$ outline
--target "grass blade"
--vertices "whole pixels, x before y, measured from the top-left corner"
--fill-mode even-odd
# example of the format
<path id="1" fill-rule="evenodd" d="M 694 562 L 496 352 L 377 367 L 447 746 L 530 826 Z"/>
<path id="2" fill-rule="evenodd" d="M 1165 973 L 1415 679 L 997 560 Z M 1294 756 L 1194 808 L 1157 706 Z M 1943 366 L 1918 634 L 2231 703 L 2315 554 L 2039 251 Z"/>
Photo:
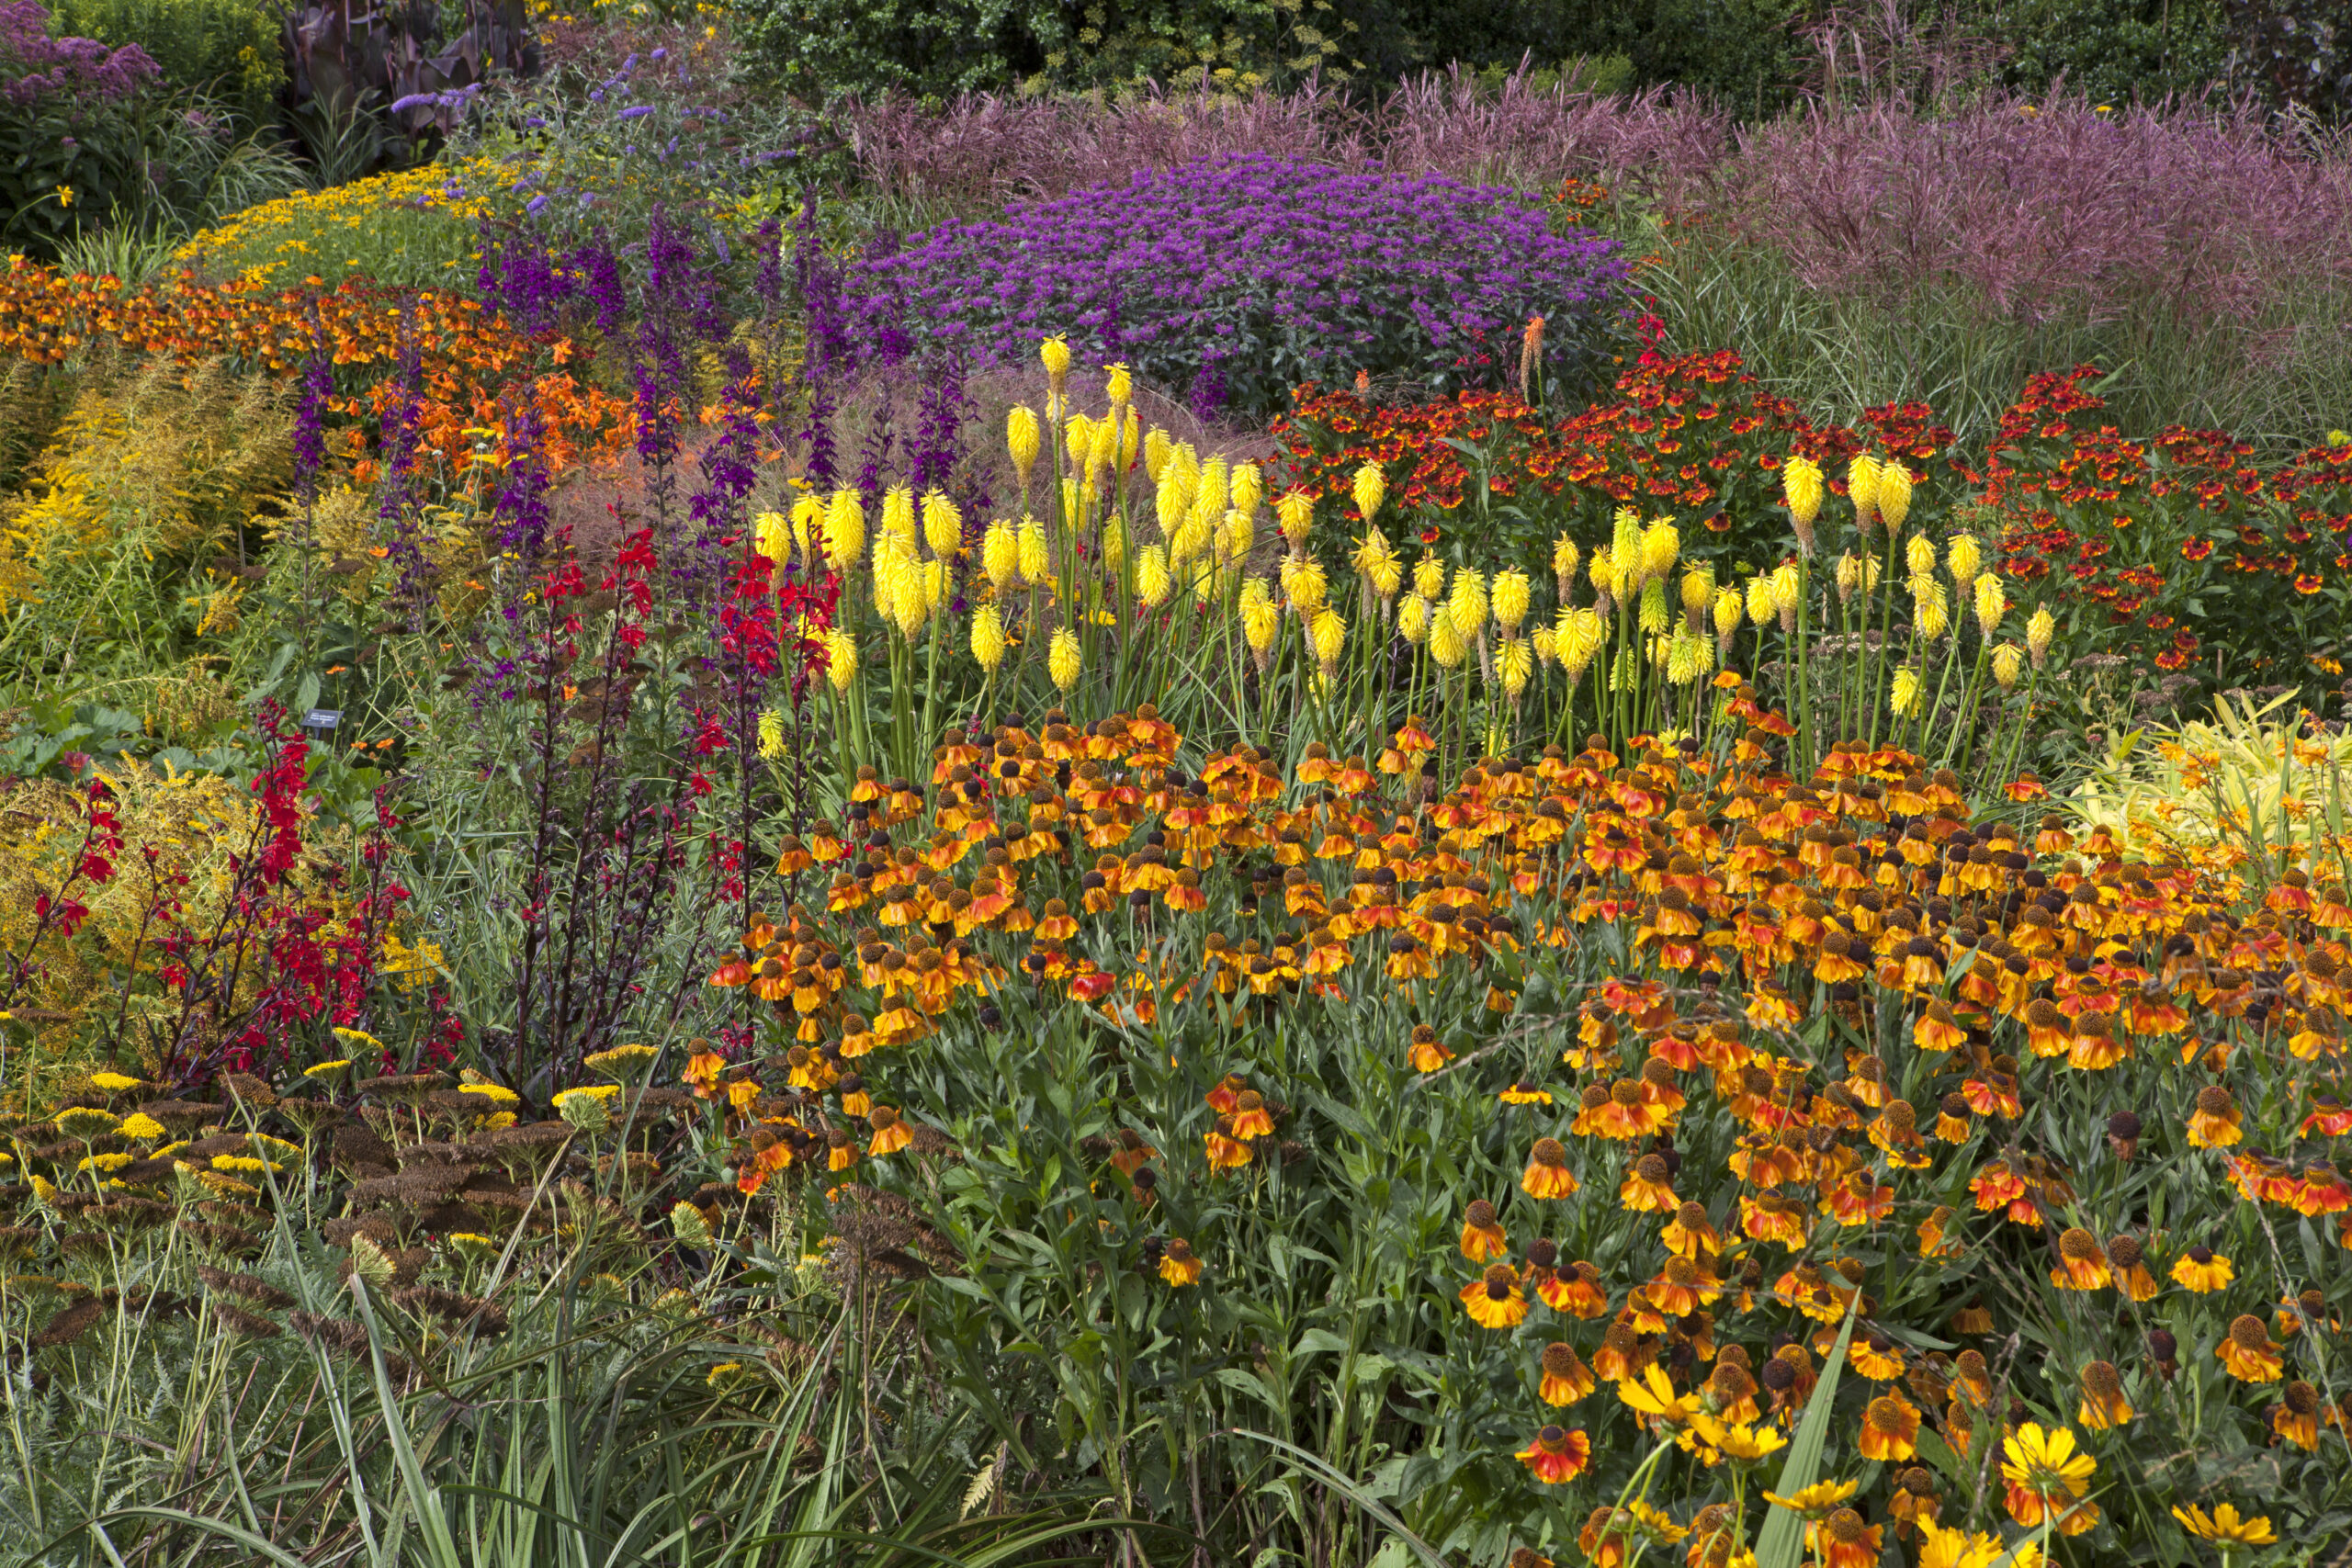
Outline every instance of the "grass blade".
<path id="1" fill-rule="evenodd" d="M 1806 1406 L 1774 1492 L 1782 1496 L 1792 1496 L 1815 1483 L 1831 1421 L 1831 1412 L 1859 1311 L 1860 1293 L 1858 1288 L 1828 1361 Z M 1797 1568 L 1803 1554 L 1803 1517 L 1793 1511 L 1774 1506 L 1758 1538 L 1757 1568 Z"/>

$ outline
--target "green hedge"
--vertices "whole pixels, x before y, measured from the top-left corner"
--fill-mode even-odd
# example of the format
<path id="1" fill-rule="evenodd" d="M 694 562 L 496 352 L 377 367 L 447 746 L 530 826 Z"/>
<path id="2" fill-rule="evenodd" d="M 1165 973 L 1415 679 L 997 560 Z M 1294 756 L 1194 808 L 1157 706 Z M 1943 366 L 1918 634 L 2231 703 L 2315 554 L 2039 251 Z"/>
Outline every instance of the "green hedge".
<path id="1" fill-rule="evenodd" d="M 740 0 L 738 13 L 755 59 L 778 85 L 808 99 L 891 90 L 934 97 L 967 91 L 1076 89 L 1185 80 L 1204 70 L 1235 85 L 1293 85 L 1315 73 L 1327 84 L 1378 90 L 1403 73 L 1457 62 L 1487 72 L 1533 61 L 1621 60 L 1630 63 L 1629 85 L 1674 83 L 1715 95 L 1744 117 L 1764 117 L 1799 100 L 1817 62 L 1804 31 L 1826 15 L 1827 0 Z M 1962 0 L 1948 12 L 1942 0 L 1905 0 L 1921 38 L 1950 25 L 1996 57 L 1989 81 L 2037 97 L 2062 82 L 2105 103 L 2245 90 L 2335 115 L 2352 96 L 2352 22 L 2332 26 L 2318 14 L 2341 0 Z M 93 5 L 234 4 L 234 0 L 79 0 Z"/>
<path id="2" fill-rule="evenodd" d="M 1481 69 L 1509 68 L 1529 55 L 1538 62 L 1618 56 L 1632 62 L 1632 85 L 1675 80 L 1721 94 L 1747 109 L 1776 107 L 1788 98 L 1804 48 L 1792 25 L 1805 0 L 1503 0 L 1474 6 L 1449 0 L 1150 0 L 1133 5 L 1097 0 L 1066 6 L 1047 0 L 743 0 L 738 10 L 755 57 L 781 85 L 808 97 L 894 90 L 925 96 L 1026 87 L 1078 88 L 1184 79 L 1205 69 L 1236 85 L 1290 85 L 1315 73 L 1328 84 L 1383 85 L 1408 72 L 1458 62 Z"/>

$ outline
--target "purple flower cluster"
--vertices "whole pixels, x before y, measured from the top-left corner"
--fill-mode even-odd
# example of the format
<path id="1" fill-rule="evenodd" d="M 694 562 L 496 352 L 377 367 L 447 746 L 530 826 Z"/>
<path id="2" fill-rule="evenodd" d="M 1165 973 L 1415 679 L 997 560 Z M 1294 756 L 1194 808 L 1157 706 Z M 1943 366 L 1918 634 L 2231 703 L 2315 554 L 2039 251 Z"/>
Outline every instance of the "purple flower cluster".
<path id="1" fill-rule="evenodd" d="M 37 0 L 0 0 L 0 98 L 18 107 L 69 96 L 85 103 L 119 101 L 161 80 L 162 73 L 156 62 L 136 44 L 115 48 L 87 38 L 52 38 L 48 31 L 49 11 Z"/>
<path id="2" fill-rule="evenodd" d="M 1045 335 L 1066 334 L 1081 357 L 1130 363 L 1138 376 L 1201 410 L 1279 408 L 1297 383 L 1351 378 L 1360 370 L 1442 390 L 1515 374 L 1518 333 L 1531 314 L 1544 314 L 1556 371 L 1591 346 L 1592 326 L 1627 271 L 1612 243 L 1590 234 L 1560 235 L 1502 188 L 1476 188 L 1440 175 L 1412 176 L 1242 154 L 1138 175 L 1129 183 L 1012 207 L 1001 220 L 944 225 L 858 265 L 847 288 L 870 340 L 888 327 L 911 333 L 917 348 L 976 362 L 1026 360 Z"/>

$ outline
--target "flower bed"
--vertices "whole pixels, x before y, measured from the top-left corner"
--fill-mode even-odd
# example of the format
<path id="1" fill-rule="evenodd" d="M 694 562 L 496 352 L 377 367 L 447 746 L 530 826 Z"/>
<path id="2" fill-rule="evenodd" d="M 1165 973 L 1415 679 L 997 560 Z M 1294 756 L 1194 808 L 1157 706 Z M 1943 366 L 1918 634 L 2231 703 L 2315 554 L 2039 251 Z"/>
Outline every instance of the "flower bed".
<path id="1" fill-rule="evenodd" d="M 1042 334 L 1069 333 L 1080 353 L 1132 364 L 1136 374 L 1203 409 L 1267 410 L 1298 382 L 1369 372 L 1440 389 L 1491 378 L 1492 365 L 1472 362 L 1515 336 L 1531 312 L 1553 320 L 1550 357 L 1563 374 L 1579 366 L 1623 269 L 1610 243 L 1589 234 L 1554 235 L 1543 212 L 1521 206 L 1501 190 L 1475 188 L 1437 175 L 1410 178 L 1247 155 L 1212 160 L 1049 201 L 1013 205 L 1001 220 L 944 226 L 858 268 L 852 280 L 873 334 L 904 330 L 921 345 L 980 360 L 1020 360 Z"/>

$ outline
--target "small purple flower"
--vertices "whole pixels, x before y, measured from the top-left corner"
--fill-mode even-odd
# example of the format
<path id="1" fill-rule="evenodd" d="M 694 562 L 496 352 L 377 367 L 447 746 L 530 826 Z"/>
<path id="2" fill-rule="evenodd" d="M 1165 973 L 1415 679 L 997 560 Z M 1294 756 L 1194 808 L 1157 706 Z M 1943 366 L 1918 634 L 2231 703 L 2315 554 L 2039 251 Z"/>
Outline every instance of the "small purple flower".
<path id="1" fill-rule="evenodd" d="M 652 106 L 639 105 L 630 107 L 620 110 L 616 118 L 622 120 L 632 120 L 643 118 L 651 114 L 653 110 Z"/>
<path id="2" fill-rule="evenodd" d="M 548 206 L 551 198 L 545 193 L 534 197 L 526 205 L 526 215 L 536 217 Z"/>

